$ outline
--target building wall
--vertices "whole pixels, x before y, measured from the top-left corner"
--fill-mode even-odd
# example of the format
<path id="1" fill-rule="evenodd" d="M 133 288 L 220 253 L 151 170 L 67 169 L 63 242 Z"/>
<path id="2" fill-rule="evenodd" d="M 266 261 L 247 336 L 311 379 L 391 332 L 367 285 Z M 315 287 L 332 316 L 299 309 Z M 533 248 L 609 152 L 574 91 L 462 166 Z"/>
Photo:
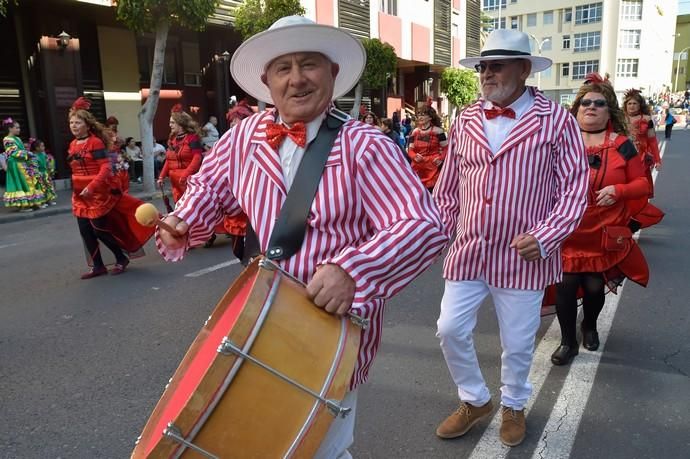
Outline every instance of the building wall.
<path id="1" fill-rule="evenodd" d="M 690 56 L 690 26 L 690 15 L 681 15 L 677 17 L 676 36 L 674 48 L 674 58 L 672 75 L 674 79 L 674 90 L 683 91 L 689 87 L 690 77 L 688 71 L 690 67 L 688 59 Z M 678 67 L 680 72 L 676 78 L 676 67 Z M 675 87 L 677 82 L 677 88 Z"/>
<path id="2" fill-rule="evenodd" d="M 140 133 L 138 119 L 138 114 L 141 107 L 141 96 L 139 84 L 139 70 L 136 58 L 137 54 L 135 34 L 128 30 L 102 26 L 98 26 L 98 36 L 104 96 L 107 115 L 116 117 L 119 121 L 119 133 L 126 137 L 131 136 L 139 140 Z"/>
<path id="3" fill-rule="evenodd" d="M 550 38 L 550 50 L 548 43 L 542 47 L 542 54 L 555 62 L 550 71 L 543 72 L 539 78 L 534 76 L 528 80 L 528 84 L 535 85 L 539 82 L 542 90 L 549 96 L 560 102 L 562 97 L 572 97 L 582 83 L 582 78 L 573 79 L 573 62 L 597 60 L 600 74 L 609 73 L 614 86 L 619 93 L 630 87 L 643 88 L 648 94 L 659 91 L 671 82 L 672 51 L 677 10 L 677 0 L 642 1 L 642 20 L 623 20 L 622 15 L 622 0 L 612 0 L 584 2 L 580 0 L 553 0 L 548 3 L 548 9 L 536 2 L 520 0 L 513 4 L 509 0 L 505 8 L 500 9 L 500 17 L 505 18 L 505 28 L 513 28 L 516 24 L 518 29 L 532 36 L 533 53 L 538 54 L 537 41 L 542 42 L 546 38 Z M 602 3 L 602 17 L 600 21 L 587 24 L 576 24 L 576 7 L 590 3 Z M 600 48 L 590 51 L 574 52 L 575 35 L 587 32 L 601 32 Z M 622 30 L 640 30 L 640 49 L 627 49 L 620 46 Z M 619 59 L 637 59 L 638 69 L 636 77 L 617 76 L 617 64 Z M 549 12 L 553 13 L 553 23 L 544 24 L 544 15 Z M 488 16 L 498 19 L 499 10 L 484 10 Z M 564 22 L 565 12 L 568 8 L 572 13 L 572 21 Z M 564 35 L 570 38 L 570 49 L 563 48 Z M 568 64 L 569 76 L 563 77 L 563 64 Z M 537 18 L 531 26 L 527 18 Z"/>

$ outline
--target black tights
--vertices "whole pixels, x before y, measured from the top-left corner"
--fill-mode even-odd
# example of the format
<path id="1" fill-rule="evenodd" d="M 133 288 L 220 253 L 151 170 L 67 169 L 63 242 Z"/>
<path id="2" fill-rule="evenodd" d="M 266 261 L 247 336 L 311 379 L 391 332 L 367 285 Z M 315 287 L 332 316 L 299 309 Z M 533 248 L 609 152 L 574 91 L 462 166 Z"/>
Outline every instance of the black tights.
<path id="1" fill-rule="evenodd" d="M 114 254 L 118 263 L 126 262 L 127 258 L 117 242 L 110 232 L 103 229 L 107 227 L 106 222 L 106 217 L 101 217 L 92 219 L 77 217 L 78 226 L 81 236 L 92 259 L 94 268 L 101 268 L 105 266 L 101 255 L 98 240 L 102 241 Z"/>
<path id="2" fill-rule="evenodd" d="M 581 288 L 584 294 L 583 299 L 583 318 L 582 327 L 587 330 L 596 331 L 596 322 L 605 302 L 605 286 L 604 279 L 601 273 L 564 273 L 562 282 L 557 284 L 556 311 L 562 333 L 561 344 L 573 346 L 577 345 L 576 331 L 577 309 L 577 292 Z"/>

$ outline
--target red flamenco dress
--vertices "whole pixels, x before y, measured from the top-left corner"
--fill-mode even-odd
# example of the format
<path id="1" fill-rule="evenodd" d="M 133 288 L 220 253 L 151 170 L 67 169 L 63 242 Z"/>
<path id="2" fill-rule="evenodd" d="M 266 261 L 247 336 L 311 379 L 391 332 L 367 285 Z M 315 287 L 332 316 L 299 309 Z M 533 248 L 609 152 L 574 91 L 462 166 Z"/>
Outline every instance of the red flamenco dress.
<path id="1" fill-rule="evenodd" d="M 82 144 L 76 139 L 71 142 L 68 151 L 68 159 L 72 172 L 72 185 L 73 191 L 72 200 L 73 214 L 79 219 L 88 219 L 96 231 L 106 233 L 113 237 L 121 249 L 130 254 L 143 254 L 142 247 L 155 231 L 155 227 L 144 227 L 137 222 L 134 215 L 137 207 L 144 202 L 122 192 L 121 182 L 114 172 L 114 165 L 101 139 L 91 134 Z M 88 196 L 82 196 L 81 192 L 88 187 L 89 192 Z M 97 253 L 90 253 L 92 259 Z"/>
<path id="2" fill-rule="evenodd" d="M 647 285 L 649 274 L 647 263 L 628 226 L 630 215 L 626 204 L 647 195 L 648 187 L 643 168 L 632 143 L 624 136 L 618 136 L 612 142 L 607 134 L 604 144 L 594 147 L 588 147 L 587 152 L 590 165 L 588 206 L 578 228 L 564 242 L 562 247 L 563 269 L 564 273 L 595 272 L 602 273 L 607 286 L 614 293 L 625 277 L 643 286 Z M 596 206 L 596 191 L 610 185 L 615 186 L 616 203 L 610 206 Z"/>
<path id="3" fill-rule="evenodd" d="M 441 169 L 440 165 L 434 164 L 438 160 L 442 161 L 445 159 L 447 148 L 441 145 L 443 133 L 436 133 L 433 126 L 428 130 L 424 130 L 417 128 L 412 132 L 410 142 L 408 149 L 408 155 L 411 159 L 411 164 L 412 168 L 420 178 L 424 186 L 428 189 L 433 189 L 438 179 Z M 422 156 L 422 161 L 417 161 L 416 157 L 418 155 Z"/>
<path id="4" fill-rule="evenodd" d="M 631 135 L 636 148 L 639 153 L 638 158 L 642 164 L 648 181 L 649 192 L 648 195 L 628 204 L 632 219 L 635 221 L 640 228 L 645 228 L 659 223 L 664 218 L 664 212 L 648 202 L 654 195 L 654 184 L 652 176 L 652 170 L 655 164 L 661 164 L 661 161 L 658 144 L 655 133 L 653 121 L 640 116 L 638 120 L 630 120 Z M 649 136 L 650 129 L 654 136 Z"/>
<path id="5" fill-rule="evenodd" d="M 158 179 L 162 179 L 169 177 L 171 183 L 173 198 L 176 203 L 181 198 L 186 189 L 186 182 L 188 177 L 196 173 L 200 168 L 202 161 L 202 145 L 198 135 L 191 133 L 170 137 L 166 154 L 166 160 Z"/>

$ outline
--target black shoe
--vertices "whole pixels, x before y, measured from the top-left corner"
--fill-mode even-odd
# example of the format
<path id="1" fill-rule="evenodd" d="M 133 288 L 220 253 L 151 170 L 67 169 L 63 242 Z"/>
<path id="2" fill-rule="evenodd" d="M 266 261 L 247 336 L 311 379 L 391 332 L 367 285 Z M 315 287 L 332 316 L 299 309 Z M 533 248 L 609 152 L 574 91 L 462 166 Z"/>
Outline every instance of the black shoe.
<path id="1" fill-rule="evenodd" d="M 207 240 L 204 245 L 204 248 L 209 248 L 213 246 L 216 239 L 216 235 L 214 234 L 213 234 L 210 239 Z"/>
<path id="2" fill-rule="evenodd" d="M 551 360 L 553 364 L 558 366 L 565 365 L 569 364 L 576 355 L 578 355 L 578 346 L 576 345 L 572 346 L 561 344 L 553 353 L 551 356 Z"/>
<path id="3" fill-rule="evenodd" d="M 593 330 L 588 330 L 583 327 L 581 328 L 583 339 L 582 343 L 585 348 L 590 351 L 596 351 L 600 344 L 598 332 Z"/>

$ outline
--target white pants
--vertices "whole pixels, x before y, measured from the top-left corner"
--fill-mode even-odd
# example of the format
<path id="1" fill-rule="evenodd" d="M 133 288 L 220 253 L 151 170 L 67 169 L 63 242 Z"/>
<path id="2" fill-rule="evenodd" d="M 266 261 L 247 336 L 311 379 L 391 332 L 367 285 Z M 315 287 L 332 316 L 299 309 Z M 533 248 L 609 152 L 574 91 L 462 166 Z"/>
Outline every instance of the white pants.
<path id="1" fill-rule="evenodd" d="M 523 409 L 532 392 L 532 385 L 527 381 L 532 361 L 535 338 L 540 322 L 540 311 L 544 290 L 525 290 L 498 288 L 488 285 L 483 280 L 463 281 L 454 281 L 446 280 L 440 315 L 437 324 L 441 347 L 452 378 L 457 386 L 460 399 L 475 406 L 481 406 L 490 400 L 490 394 L 480 369 L 473 341 L 473 331 L 476 325 L 479 306 L 490 292 L 493 299 L 497 315 L 503 352 L 501 356 L 501 405 L 518 410 Z"/>
<path id="2" fill-rule="evenodd" d="M 354 442 L 354 432 L 357 398 L 357 389 L 347 393 L 340 405 L 353 409 L 345 418 L 339 417 L 334 419 L 321 445 L 315 455 L 313 459 L 351 459 L 352 457 L 347 449 Z"/>

